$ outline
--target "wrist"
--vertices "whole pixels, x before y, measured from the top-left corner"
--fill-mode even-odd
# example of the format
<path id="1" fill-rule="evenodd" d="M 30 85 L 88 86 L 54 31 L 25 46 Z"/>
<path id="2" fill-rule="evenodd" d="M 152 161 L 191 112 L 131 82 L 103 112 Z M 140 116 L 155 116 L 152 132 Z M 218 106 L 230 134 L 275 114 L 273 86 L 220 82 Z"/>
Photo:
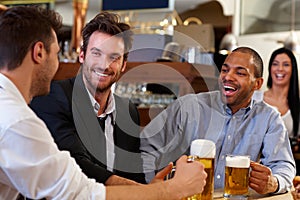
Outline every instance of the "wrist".
<path id="1" fill-rule="evenodd" d="M 178 181 L 177 181 L 173 179 L 175 178 L 171 179 L 167 181 L 164 182 L 167 184 L 167 193 L 171 200 L 172 199 L 181 199 L 187 196 L 182 189 L 185 186 L 180 185 Z"/>

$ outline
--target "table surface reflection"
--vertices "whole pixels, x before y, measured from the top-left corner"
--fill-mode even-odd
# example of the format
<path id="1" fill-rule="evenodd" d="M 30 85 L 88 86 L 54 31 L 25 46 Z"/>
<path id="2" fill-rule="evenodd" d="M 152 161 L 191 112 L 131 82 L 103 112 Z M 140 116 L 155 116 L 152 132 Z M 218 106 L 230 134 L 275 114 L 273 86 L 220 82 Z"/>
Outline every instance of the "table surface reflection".
<path id="1" fill-rule="evenodd" d="M 250 190 L 249 193 L 250 194 L 248 198 L 248 200 L 256 199 L 271 200 L 293 200 L 293 198 L 291 192 L 286 193 L 282 194 L 274 195 L 261 195 L 252 190 Z M 224 198 L 223 197 L 223 189 L 215 189 L 214 195 L 214 199 L 226 199 Z"/>

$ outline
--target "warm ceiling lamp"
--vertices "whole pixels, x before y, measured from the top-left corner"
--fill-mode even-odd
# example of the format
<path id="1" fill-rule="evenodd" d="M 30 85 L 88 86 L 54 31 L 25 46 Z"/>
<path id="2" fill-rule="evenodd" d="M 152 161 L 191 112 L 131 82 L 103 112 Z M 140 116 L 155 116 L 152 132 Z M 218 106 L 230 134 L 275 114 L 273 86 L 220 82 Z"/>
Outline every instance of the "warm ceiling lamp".
<path id="1" fill-rule="evenodd" d="M 291 30 L 290 34 L 286 40 L 284 42 L 284 47 L 296 53 L 300 53 L 300 46 L 298 40 L 298 38 L 295 31 L 293 30 Z"/>
<path id="2" fill-rule="evenodd" d="M 233 50 L 238 47 L 238 43 L 236 35 L 233 33 L 232 32 L 231 24 L 232 22 L 232 18 L 230 17 L 228 17 L 227 26 L 227 32 L 223 37 L 220 43 L 219 50 L 219 54 L 226 55 L 227 55 L 233 51 L 231 50 Z"/>
<path id="3" fill-rule="evenodd" d="M 228 54 L 233 50 L 236 48 L 237 48 L 238 44 L 236 36 L 232 33 L 227 33 L 222 39 L 220 44 L 219 53 L 223 55 L 227 55 Z"/>
<path id="4" fill-rule="evenodd" d="M 290 34 L 284 42 L 284 47 L 291 50 L 292 51 L 299 54 L 300 52 L 300 46 L 299 44 L 297 35 L 295 31 L 295 0 L 291 0 L 291 29 Z"/>

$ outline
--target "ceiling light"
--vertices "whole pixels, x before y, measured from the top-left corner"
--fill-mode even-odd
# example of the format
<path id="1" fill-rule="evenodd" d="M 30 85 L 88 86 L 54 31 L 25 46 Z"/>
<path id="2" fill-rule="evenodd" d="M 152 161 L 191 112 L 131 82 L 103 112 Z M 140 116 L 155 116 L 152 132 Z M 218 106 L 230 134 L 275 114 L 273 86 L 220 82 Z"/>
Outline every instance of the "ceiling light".
<path id="1" fill-rule="evenodd" d="M 291 29 L 290 34 L 284 42 L 284 47 L 296 53 L 300 53 L 300 47 L 297 35 L 295 31 Z"/>
<path id="2" fill-rule="evenodd" d="M 233 50 L 236 48 L 237 48 L 238 44 L 236 36 L 232 33 L 227 33 L 222 39 L 220 44 L 219 53 L 223 55 L 227 55 L 228 54 Z"/>

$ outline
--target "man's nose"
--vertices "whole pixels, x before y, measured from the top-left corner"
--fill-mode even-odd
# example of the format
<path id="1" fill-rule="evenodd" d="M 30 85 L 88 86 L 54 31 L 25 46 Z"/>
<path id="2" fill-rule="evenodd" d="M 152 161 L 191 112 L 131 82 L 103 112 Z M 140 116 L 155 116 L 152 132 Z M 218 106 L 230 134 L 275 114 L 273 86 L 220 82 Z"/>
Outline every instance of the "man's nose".
<path id="1" fill-rule="evenodd" d="M 110 59 L 108 58 L 106 57 L 108 56 L 103 56 L 100 61 L 100 65 L 103 70 L 107 69 L 107 67 L 108 69 L 111 63 L 112 63 Z"/>
<path id="2" fill-rule="evenodd" d="M 229 72 L 225 74 L 223 78 L 226 80 L 232 80 L 234 78 L 233 74 L 234 76 L 234 72 L 230 71 Z"/>

